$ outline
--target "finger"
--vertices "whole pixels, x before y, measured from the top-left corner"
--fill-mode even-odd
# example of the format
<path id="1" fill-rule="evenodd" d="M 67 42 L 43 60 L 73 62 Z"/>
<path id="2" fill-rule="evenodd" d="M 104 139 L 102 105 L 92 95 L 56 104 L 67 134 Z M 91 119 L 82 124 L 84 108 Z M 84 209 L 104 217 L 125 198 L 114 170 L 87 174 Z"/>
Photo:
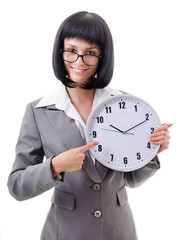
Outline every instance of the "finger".
<path id="1" fill-rule="evenodd" d="M 159 130 L 161 131 L 157 131 L 151 134 L 150 136 L 151 138 L 159 136 L 164 135 L 164 136 L 169 135 L 167 131 L 163 130 Z"/>
<path id="2" fill-rule="evenodd" d="M 169 140 L 162 139 L 158 139 L 156 140 L 151 140 L 150 142 L 154 145 L 169 145 Z"/>
<path id="3" fill-rule="evenodd" d="M 154 130 L 154 134 L 155 132 L 164 131 L 162 130 L 167 131 L 168 131 L 168 128 L 172 126 L 172 124 L 161 124 L 163 125 L 159 127 Z"/>
<path id="4" fill-rule="evenodd" d="M 154 144 L 158 143 L 157 144 L 157 145 L 160 144 L 160 145 L 165 144 L 169 144 L 169 138 L 165 138 L 164 136 L 159 136 L 161 137 L 157 137 L 153 139 L 150 139 L 150 143 L 151 142 Z"/>
<path id="5" fill-rule="evenodd" d="M 160 141 L 152 142 L 152 144 L 157 145 L 161 145 L 161 147 L 166 149 L 167 146 L 167 149 L 169 145 L 169 141 L 165 142 L 167 141 L 162 140 Z"/>
<path id="6" fill-rule="evenodd" d="M 150 135 L 150 139 L 153 139 L 159 136 L 163 136 L 164 138 L 168 138 L 169 140 L 170 136 L 169 133 L 166 131 L 159 131 L 157 132 L 156 132 Z"/>
<path id="7" fill-rule="evenodd" d="M 162 127 L 164 125 L 168 125 L 166 126 L 170 127 L 174 125 L 170 123 L 164 123 L 163 125 L 162 123 Z"/>
<path id="8" fill-rule="evenodd" d="M 156 142 L 160 140 L 165 140 L 165 136 L 162 135 L 160 136 L 150 138 L 151 143 L 152 142 Z M 168 139 L 167 137 L 166 139 Z"/>
<path id="9" fill-rule="evenodd" d="M 85 145 L 78 148 L 82 153 L 97 145 L 100 143 L 98 141 L 94 141 L 94 142 L 89 143 Z"/>

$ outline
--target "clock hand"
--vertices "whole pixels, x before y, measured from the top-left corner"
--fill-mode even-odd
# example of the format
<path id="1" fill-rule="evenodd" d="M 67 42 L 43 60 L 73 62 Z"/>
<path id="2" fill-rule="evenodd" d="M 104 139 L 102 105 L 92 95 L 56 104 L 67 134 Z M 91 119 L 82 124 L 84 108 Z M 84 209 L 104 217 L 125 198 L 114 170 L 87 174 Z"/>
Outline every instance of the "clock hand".
<path id="1" fill-rule="evenodd" d="M 145 120 L 140 123 L 136 125 L 125 131 L 125 134 L 132 129 L 133 129 L 138 126 L 142 124 L 148 120 Z"/>
<path id="2" fill-rule="evenodd" d="M 109 129 L 101 128 L 103 130 L 115 132 L 119 132 L 114 130 Z M 134 133 L 128 133 L 126 134 L 134 135 Z"/>
<path id="3" fill-rule="evenodd" d="M 125 132 L 121 130 L 110 124 L 110 128 L 111 127 L 115 129 L 124 134 Z"/>

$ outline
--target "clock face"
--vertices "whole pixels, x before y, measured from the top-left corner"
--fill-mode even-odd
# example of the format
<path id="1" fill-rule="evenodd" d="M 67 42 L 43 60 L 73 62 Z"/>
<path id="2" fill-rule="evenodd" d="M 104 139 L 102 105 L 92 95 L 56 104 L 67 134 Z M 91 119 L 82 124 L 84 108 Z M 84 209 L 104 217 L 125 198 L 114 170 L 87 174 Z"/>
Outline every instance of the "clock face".
<path id="1" fill-rule="evenodd" d="M 112 97 L 99 105 L 90 115 L 86 127 L 86 138 L 87 142 L 98 141 L 98 145 L 90 149 L 91 152 L 98 161 L 109 168 L 120 171 L 130 171 L 138 169 L 142 167 L 152 160 L 157 153 L 160 146 L 152 144 L 149 140 L 150 136 L 154 131 L 157 128 L 161 125 L 159 118 L 153 108 L 143 100 L 133 96 L 124 94 Z"/>

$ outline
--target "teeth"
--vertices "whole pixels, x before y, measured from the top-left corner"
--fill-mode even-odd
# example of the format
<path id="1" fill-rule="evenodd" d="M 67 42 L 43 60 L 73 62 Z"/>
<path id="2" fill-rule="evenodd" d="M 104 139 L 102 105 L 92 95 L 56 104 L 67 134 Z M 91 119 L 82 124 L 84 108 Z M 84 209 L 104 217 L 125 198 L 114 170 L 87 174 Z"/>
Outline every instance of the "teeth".
<path id="1" fill-rule="evenodd" d="M 84 71 L 84 69 L 80 69 L 74 68 L 72 69 L 76 71 L 76 72 L 80 72 Z"/>

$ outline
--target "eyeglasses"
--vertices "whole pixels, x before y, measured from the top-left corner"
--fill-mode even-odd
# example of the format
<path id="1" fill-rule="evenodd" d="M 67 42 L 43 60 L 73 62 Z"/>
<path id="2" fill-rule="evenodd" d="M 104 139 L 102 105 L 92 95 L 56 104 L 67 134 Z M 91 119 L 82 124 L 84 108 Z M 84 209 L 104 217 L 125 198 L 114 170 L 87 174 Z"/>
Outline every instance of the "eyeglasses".
<path id="1" fill-rule="evenodd" d="M 101 60 L 102 56 L 91 55 L 87 54 L 83 55 L 79 55 L 78 53 L 65 50 L 62 50 L 61 48 L 60 52 L 62 53 L 64 61 L 71 63 L 73 63 L 77 61 L 79 57 L 81 57 L 84 64 L 88 65 L 89 66 L 96 66 L 99 62 Z"/>

